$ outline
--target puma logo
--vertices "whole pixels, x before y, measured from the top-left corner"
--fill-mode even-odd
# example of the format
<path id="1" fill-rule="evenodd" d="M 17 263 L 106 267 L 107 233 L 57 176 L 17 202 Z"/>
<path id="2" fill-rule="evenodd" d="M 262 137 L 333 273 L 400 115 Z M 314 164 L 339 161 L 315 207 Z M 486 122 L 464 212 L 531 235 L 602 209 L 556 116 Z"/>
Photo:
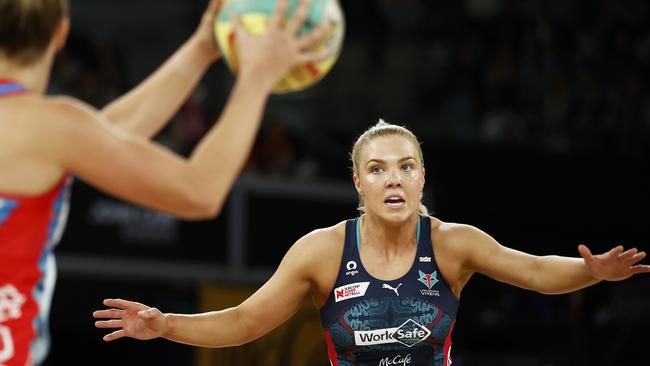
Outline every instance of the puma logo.
<path id="1" fill-rule="evenodd" d="M 387 284 L 383 284 L 382 287 L 382 288 L 387 289 L 389 289 L 395 292 L 398 297 L 399 295 L 398 289 L 402 284 L 401 282 L 397 287 L 393 288 L 393 287 Z"/>

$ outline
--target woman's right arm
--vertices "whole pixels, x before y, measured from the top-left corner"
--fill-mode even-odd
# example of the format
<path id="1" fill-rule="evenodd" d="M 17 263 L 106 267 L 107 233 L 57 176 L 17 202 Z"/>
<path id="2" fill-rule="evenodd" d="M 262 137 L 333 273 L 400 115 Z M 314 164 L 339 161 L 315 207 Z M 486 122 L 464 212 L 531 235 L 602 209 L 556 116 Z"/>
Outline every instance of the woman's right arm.
<path id="1" fill-rule="evenodd" d="M 189 159 L 184 159 L 145 139 L 112 126 L 100 116 L 98 112 L 78 102 L 62 99 L 53 100 L 38 117 L 39 123 L 32 128 L 34 134 L 33 143 L 40 158 L 76 175 L 102 191 L 140 205 L 189 219 L 214 217 L 219 213 L 232 184 L 239 173 L 252 146 L 268 96 L 275 83 L 293 65 L 318 60 L 322 55 L 304 51 L 311 44 L 321 38 L 328 28 L 325 24 L 303 38 L 296 37 L 297 30 L 305 21 L 309 2 L 304 0 L 285 28 L 282 23 L 287 6 L 287 0 L 280 0 L 268 30 L 261 36 L 252 36 L 246 32 L 237 17 L 233 21 L 239 46 L 240 67 L 235 85 L 221 117 L 195 149 Z M 40 124 L 42 119 L 49 122 Z"/>
<path id="2" fill-rule="evenodd" d="M 103 303 L 113 309 L 100 310 L 93 313 L 94 318 L 107 318 L 111 320 L 96 321 L 97 328 L 119 328 L 115 331 L 103 337 L 106 342 L 125 337 L 130 337 L 143 340 L 161 337 L 180 343 L 206 347 L 224 347 L 240 345 L 254 340 L 266 334 L 283 323 L 299 310 L 310 291 L 314 282 L 314 269 L 318 267 L 318 262 L 322 257 L 317 248 L 325 248 L 327 234 L 317 231 L 302 238 L 288 251 L 274 275 L 254 294 L 238 306 L 223 310 L 190 315 L 172 314 L 163 314 L 158 310 L 139 303 L 116 299 L 107 299 Z"/>
<path id="3" fill-rule="evenodd" d="M 144 137 L 127 132 L 99 117 L 95 110 L 80 103 L 67 100 L 54 101 L 46 111 L 52 117 L 33 133 L 32 143 L 43 158 L 80 178 L 103 192 L 138 205 L 187 219 L 208 218 L 218 215 L 222 205 L 252 146 L 267 96 L 267 92 L 257 86 L 254 80 L 241 77 L 233 89 L 228 103 L 220 119 L 195 149 L 191 156 L 186 159 L 173 153 L 163 146 Z"/>

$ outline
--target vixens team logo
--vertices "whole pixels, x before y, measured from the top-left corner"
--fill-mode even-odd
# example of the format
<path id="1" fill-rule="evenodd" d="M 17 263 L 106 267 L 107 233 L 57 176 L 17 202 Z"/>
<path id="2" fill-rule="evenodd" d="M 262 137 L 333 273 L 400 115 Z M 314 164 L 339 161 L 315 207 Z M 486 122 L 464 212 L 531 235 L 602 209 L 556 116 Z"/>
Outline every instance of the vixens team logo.
<path id="1" fill-rule="evenodd" d="M 432 290 L 432 287 L 439 281 L 437 278 L 437 270 L 430 274 L 425 273 L 419 270 L 419 276 L 418 280 L 426 286 L 427 286 L 427 289 L 420 290 L 422 295 L 435 296 L 439 296 L 438 290 Z"/>
<path id="2" fill-rule="evenodd" d="M 428 289 L 430 289 L 438 282 L 437 275 L 437 270 L 430 274 L 427 274 L 419 270 L 419 276 L 420 276 L 418 280 L 427 286 Z"/>

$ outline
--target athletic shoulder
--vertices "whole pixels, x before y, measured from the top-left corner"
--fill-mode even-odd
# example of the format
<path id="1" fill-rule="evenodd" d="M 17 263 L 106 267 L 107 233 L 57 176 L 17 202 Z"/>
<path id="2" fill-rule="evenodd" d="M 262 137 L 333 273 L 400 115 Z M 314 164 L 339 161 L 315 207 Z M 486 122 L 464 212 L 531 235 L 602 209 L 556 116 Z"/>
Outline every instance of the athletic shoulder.
<path id="1" fill-rule="evenodd" d="M 487 235 L 474 226 L 461 223 L 445 222 L 431 216 L 431 232 L 432 242 L 446 249 L 450 249 L 456 251 L 462 251 L 471 249 L 472 243 L 478 239 Z"/>
<path id="2" fill-rule="evenodd" d="M 305 235 L 295 242 L 284 257 L 283 262 L 295 268 L 299 268 L 304 275 L 309 277 L 313 280 L 318 277 L 331 270 L 336 270 L 340 262 L 343 250 L 345 234 L 345 221 L 333 226 L 324 228 L 317 229 Z"/>
<path id="3" fill-rule="evenodd" d="M 57 116 L 61 117 L 62 120 L 71 121 L 75 121 L 79 120 L 97 118 L 97 110 L 89 104 L 86 103 L 78 99 L 66 96 L 54 96 L 46 98 L 46 107 Z"/>
<path id="4" fill-rule="evenodd" d="M 11 144 L 13 151 L 34 151 L 34 147 L 40 149 L 56 143 L 57 139 L 67 142 L 61 133 L 66 131 L 65 127 L 72 124 L 71 122 L 83 118 L 84 113 L 88 113 L 87 108 L 80 103 L 74 103 L 68 97 L 64 103 L 63 98 L 55 98 L 33 94 L 23 96 L 3 105 L 0 109 L 0 137 L 9 137 L 6 141 L 2 140 L 4 146 Z"/>
<path id="5" fill-rule="evenodd" d="M 296 242 L 285 259 L 290 258 L 291 261 L 295 260 L 299 269 L 293 273 L 306 279 L 311 283 L 312 289 L 312 296 L 318 308 L 322 307 L 325 303 L 335 283 L 343 252 L 345 238 L 346 222 L 344 221 L 335 225 L 328 227 L 315 230 L 304 236 Z"/>
<path id="6" fill-rule="evenodd" d="M 300 238 L 294 245 L 295 250 L 308 254 L 308 257 L 316 259 L 322 258 L 324 256 L 329 256 L 334 252 L 342 250 L 345 237 L 345 230 L 346 222 L 342 221 L 332 226 L 314 230 Z"/>
<path id="7" fill-rule="evenodd" d="M 31 95 L 17 100 L 10 104 L 4 105 L 0 112 L 0 127 L 5 128 L 14 135 L 22 132 L 28 134 L 31 138 L 35 138 L 39 135 L 43 135 L 50 138 L 56 137 L 57 130 L 72 126 L 76 127 L 81 122 L 89 120 L 97 119 L 97 114 L 93 107 L 81 101 L 68 97 L 55 97 L 36 95 Z"/>
<path id="8" fill-rule="evenodd" d="M 460 223 L 449 222 L 445 222 L 437 218 L 433 217 L 429 217 L 431 220 L 431 231 L 432 235 L 437 235 L 445 238 L 446 239 L 462 238 L 463 237 L 475 235 L 481 232 L 479 229 L 471 225 Z"/>
<path id="9" fill-rule="evenodd" d="M 110 129 L 115 133 L 119 134 L 123 131 L 114 128 L 104 120 L 101 114 L 92 106 L 84 102 L 74 98 L 63 96 L 56 96 L 52 97 L 48 97 L 46 103 L 46 111 L 43 119 L 48 123 L 43 123 L 44 128 L 42 132 L 58 139 L 61 143 L 61 149 L 67 150 L 69 141 L 86 141 L 91 147 L 97 141 L 105 135 L 106 129 Z"/>

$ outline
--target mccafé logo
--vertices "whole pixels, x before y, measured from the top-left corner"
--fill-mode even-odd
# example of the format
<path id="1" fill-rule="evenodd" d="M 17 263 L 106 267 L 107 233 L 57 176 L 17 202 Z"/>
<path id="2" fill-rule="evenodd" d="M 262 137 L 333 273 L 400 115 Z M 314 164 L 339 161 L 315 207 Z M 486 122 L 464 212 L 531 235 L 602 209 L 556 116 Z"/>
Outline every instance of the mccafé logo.
<path id="1" fill-rule="evenodd" d="M 398 365 L 405 366 L 411 363 L 411 355 L 409 354 L 404 357 L 401 355 L 397 355 L 393 357 L 386 357 L 380 360 L 378 366 L 394 366 Z"/>

